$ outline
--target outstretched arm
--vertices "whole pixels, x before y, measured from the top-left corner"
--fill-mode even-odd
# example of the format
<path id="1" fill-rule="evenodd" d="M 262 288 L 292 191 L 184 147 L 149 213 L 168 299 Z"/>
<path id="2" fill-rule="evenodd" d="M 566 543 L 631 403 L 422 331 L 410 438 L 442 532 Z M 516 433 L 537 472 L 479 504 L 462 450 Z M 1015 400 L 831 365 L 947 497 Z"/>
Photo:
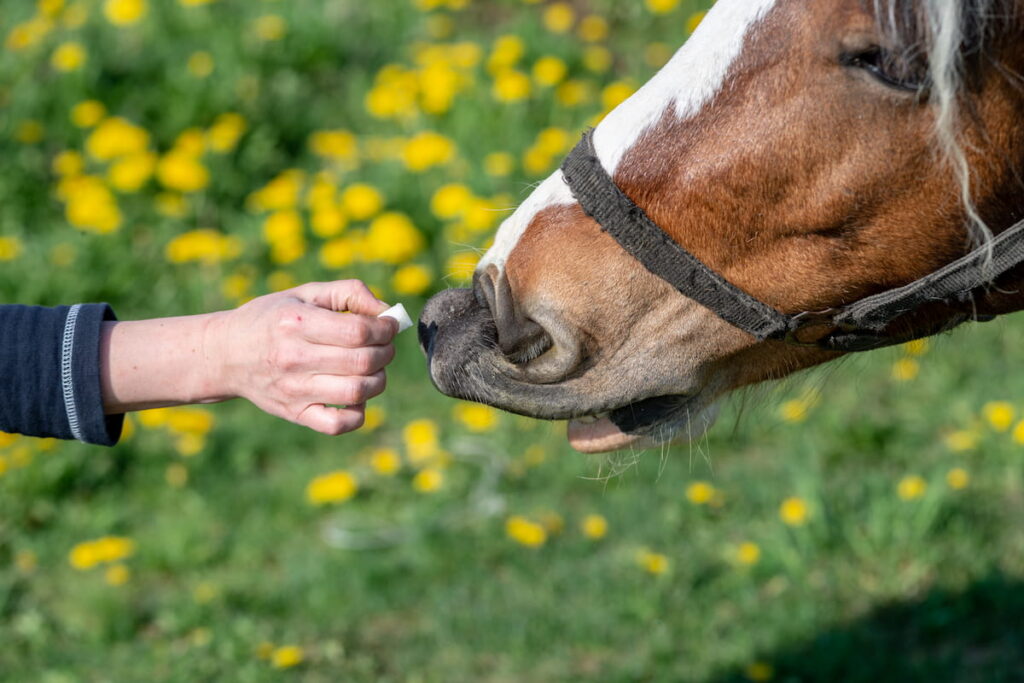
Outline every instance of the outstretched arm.
<path id="1" fill-rule="evenodd" d="M 391 342 L 399 326 L 392 319 L 375 317 L 387 308 L 360 281 L 313 283 L 255 299 L 235 310 L 203 315 L 117 323 L 108 306 L 91 304 L 52 309 L 0 305 L 0 430 L 80 440 L 108 445 L 118 441 L 123 412 L 149 408 L 246 398 L 268 413 L 328 434 L 344 433 L 361 427 L 365 402 L 385 390 L 384 368 L 395 355 Z"/>
<path id="2" fill-rule="evenodd" d="M 100 357 L 105 412 L 112 413 L 191 403 L 211 403 L 244 397 L 271 414 L 328 434 L 341 434 L 361 427 L 365 402 L 383 392 L 385 385 L 384 367 L 394 358 L 393 338 L 398 326 L 392 319 L 375 317 L 388 308 L 360 282 L 352 280 L 332 283 L 313 283 L 255 299 L 235 310 L 204 315 L 133 322 L 111 322 L 104 325 Z"/>

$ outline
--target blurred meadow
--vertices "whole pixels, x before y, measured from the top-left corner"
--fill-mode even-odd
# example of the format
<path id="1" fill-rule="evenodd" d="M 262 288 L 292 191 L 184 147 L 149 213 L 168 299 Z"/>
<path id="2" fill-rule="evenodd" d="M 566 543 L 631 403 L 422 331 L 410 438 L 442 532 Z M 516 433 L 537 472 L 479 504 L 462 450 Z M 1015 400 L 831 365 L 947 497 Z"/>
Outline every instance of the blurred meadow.
<path id="1" fill-rule="evenodd" d="M 446 399 L 431 388 L 413 333 L 402 335 L 387 394 L 372 403 L 365 430 L 333 440 L 275 420 L 244 403 L 155 411 L 130 416 L 122 443 L 112 450 L 0 434 L 0 679 L 14 681 L 744 681 L 1014 681 L 1024 679 L 1024 361 L 1020 322 L 1011 319 L 855 359 L 732 399 L 712 433 L 695 444 L 601 457 L 576 455 L 565 443 L 564 428 Z M 0 301 L 39 304 L 109 301 L 122 319 L 211 311 L 308 280 L 363 278 L 383 297 L 417 310 L 432 292 L 464 283 L 500 220 L 557 164 L 579 135 L 654 73 L 700 22 L 705 0 L 376 0 L 2 0 L 0 24 Z"/>

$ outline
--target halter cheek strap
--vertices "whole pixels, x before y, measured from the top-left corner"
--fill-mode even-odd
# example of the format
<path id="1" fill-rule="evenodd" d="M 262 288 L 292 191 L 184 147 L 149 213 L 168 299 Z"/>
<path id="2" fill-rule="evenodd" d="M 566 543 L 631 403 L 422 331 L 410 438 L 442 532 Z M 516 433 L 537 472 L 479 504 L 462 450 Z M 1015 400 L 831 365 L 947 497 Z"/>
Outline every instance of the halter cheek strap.
<path id="1" fill-rule="evenodd" d="M 587 132 L 562 165 L 564 179 L 584 211 L 650 272 L 673 286 L 676 290 L 717 314 L 720 318 L 760 340 L 778 340 L 840 352 L 864 351 L 896 344 L 948 330 L 971 319 L 986 319 L 960 312 L 940 324 L 898 335 L 886 334 L 886 327 L 928 304 L 945 303 L 960 306 L 970 301 L 973 292 L 1024 261 L 1024 222 L 998 235 L 991 243 L 906 286 L 882 292 L 837 309 L 788 315 L 742 291 L 676 243 L 615 184 L 596 155 L 592 130 Z"/>

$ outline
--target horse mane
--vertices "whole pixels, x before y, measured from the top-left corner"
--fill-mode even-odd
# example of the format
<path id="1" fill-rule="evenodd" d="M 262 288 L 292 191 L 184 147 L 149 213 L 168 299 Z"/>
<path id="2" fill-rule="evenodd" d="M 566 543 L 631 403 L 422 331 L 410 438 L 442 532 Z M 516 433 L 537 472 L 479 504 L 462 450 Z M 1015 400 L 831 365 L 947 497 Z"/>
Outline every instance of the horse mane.
<path id="1" fill-rule="evenodd" d="M 960 186 L 961 199 L 970 225 L 973 241 L 986 244 L 992 237 L 992 232 L 979 213 L 973 200 L 971 170 L 961 143 L 960 127 L 963 99 L 962 95 L 978 84 L 985 69 L 993 64 L 993 51 L 1006 40 L 1020 39 L 1020 13 L 1017 0 L 872 0 L 879 29 L 891 48 L 898 67 L 908 73 L 924 76 L 929 85 L 928 96 L 936 114 L 936 134 L 939 147 L 949 162 Z"/>

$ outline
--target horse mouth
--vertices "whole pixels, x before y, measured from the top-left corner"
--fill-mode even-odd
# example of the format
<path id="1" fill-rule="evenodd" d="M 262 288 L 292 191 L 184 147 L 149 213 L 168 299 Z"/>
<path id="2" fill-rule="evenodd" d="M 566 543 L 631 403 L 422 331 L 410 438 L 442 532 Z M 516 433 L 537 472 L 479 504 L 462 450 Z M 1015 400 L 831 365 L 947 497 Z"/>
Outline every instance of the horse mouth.
<path id="1" fill-rule="evenodd" d="M 646 448 L 684 439 L 689 440 L 699 437 L 713 422 L 718 413 L 715 404 L 706 404 L 701 395 L 673 395 L 654 397 L 631 403 L 611 411 L 569 420 L 567 434 L 569 443 L 575 449 L 584 453 L 599 453 L 631 448 Z"/>

